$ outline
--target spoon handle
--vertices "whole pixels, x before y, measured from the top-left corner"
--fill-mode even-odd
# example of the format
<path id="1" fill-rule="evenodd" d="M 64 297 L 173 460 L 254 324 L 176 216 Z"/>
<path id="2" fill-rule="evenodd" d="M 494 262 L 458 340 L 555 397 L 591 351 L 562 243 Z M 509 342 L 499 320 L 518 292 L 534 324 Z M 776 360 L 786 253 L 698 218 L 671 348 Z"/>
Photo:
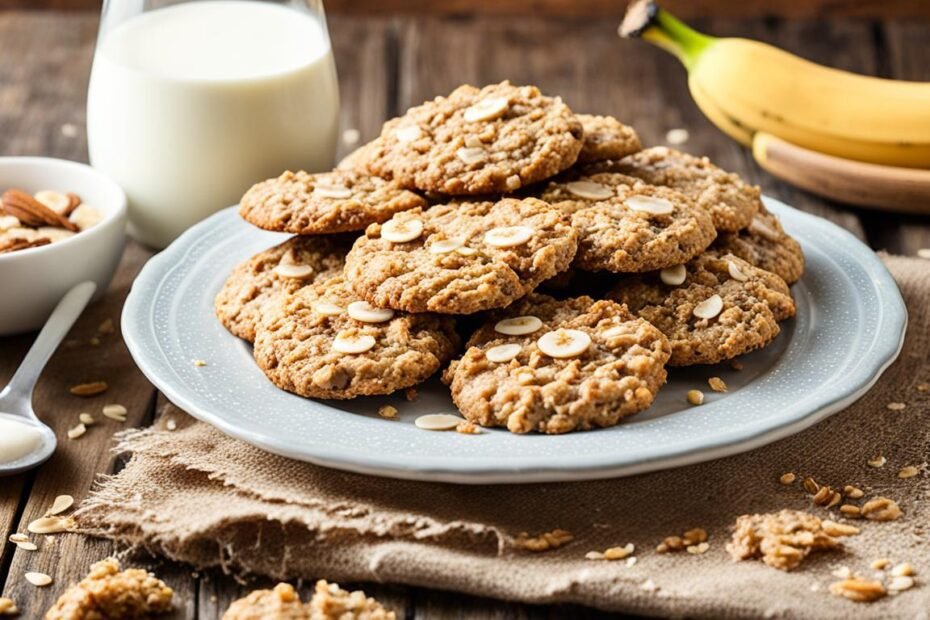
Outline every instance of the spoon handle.
<path id="1" fill-rule="evenodd" d="M 75 286 L 64 296 L 50 316 L 8 385 L 0 393 L 0 409 L 7 413 L 23 415 L 33 417 L 31 402 L 33 389 L 43 369 L 52 355 L 89 302 L 96 289 L 96 284 L 90 280 Z"/>

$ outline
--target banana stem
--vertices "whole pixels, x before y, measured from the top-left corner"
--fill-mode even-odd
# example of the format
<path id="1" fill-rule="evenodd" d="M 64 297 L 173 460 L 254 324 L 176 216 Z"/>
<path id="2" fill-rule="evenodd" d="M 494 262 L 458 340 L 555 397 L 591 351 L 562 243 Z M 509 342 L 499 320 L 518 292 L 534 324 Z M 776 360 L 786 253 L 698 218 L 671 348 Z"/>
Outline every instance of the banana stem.
<path id="1" fill-rule="evenodd" d="M 703 51 L 717 39 L 696 31 L 660 7 L 652 0 L 638 0 L 631 4 L 620 28 L 621 37 L 638 36 L 675 55 L 689 71 L 697 61 Z"/>

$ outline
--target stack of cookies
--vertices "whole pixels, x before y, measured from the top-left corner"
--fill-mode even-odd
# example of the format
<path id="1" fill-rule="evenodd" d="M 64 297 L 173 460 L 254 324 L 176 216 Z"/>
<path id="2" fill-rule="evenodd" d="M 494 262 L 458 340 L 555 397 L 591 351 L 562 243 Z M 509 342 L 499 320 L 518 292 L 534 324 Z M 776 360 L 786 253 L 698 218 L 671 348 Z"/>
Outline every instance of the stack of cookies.
<path id="1" fill-rule="evenodd" d="M 574 114 L 560 98 L 544 96 L 536 87 L 502 83 L 480 89 L 465 85 L 385 123 L 381 135 L 326 173 L 288 172 L 253 186 L 241 200 L 241 217 L 263 229 L 292 233 L 295 237 L 238 265 L 215 300 L 218 317 L 233 334 L 253 342 L 256 361 L 274 385 L 305 397 L 335 399 L 387 394 L 416 386 L 440 370 L 463 417 L 477 425 L 505 427 L 513 432 L 561 433 L 609 426 L 650 406 L 667 377 L 666 367 L 718 363 L 770 344 L 796 309 L 787 285 L 800 278 L 804 263 L 800 247 L 761 204 L 759 189 L 703 159 L 662 147 L 643 149 L 635 130 L 610 117 Z"/>

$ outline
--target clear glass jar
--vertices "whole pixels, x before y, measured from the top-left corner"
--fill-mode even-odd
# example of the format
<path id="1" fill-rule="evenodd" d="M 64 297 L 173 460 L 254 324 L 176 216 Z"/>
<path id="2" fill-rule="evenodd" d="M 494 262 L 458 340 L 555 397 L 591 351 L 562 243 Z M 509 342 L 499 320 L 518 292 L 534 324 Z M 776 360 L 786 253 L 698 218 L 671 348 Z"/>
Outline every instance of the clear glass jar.
<path id="1" fill-rule="evenodd" d="M 337 137 L 339 104 L 337 78 L 322 3 L 317 0 L 266 1 L 258 0 L 105 0 L 88 94 L 87 125 L 91 164 L 117 181 L 129 197 L 130 234 L 150 246 L 163 248 L 188 227 L 212 213 L 235 203 L 252 184 L 290 169 L 325 170 L 333 165 Z"/>

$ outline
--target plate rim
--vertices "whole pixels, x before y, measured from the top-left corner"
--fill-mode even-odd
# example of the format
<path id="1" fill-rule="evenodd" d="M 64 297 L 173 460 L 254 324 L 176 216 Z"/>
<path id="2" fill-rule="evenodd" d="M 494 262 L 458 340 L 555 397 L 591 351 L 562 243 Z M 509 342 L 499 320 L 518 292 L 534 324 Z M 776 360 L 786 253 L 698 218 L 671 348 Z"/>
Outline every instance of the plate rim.
<path id="1" fill-rule="evenodd" d="M 773 427 L 745 431 L 736 437 L 726 437 L 702 447 L 630 463 L 600 465 L 586 461 L 550 468 L 509 466 L 505 463 L 464 469 L 460 460 L 452 466 L 430 466 L 421 461 L 404 463 L 384 456 L 317 449 L 316 453 L 296 452 L 280 445 L 274 436 L 252 430 L 243 430 L 220 414 L 199 407 L 159 371 L 157 362 L 148 359 L 143 345 L 146 335 L 131 318 L 145 307 L 142 289 L 158 289 L 191 250 L 200 231 L 209 227 L 215 218 L 227 217 L 232 207 L 220 211 L 187 230 L 170 246 L 149 260 L 134 280 L 121 314 L 121 330 L 128 349 L 140 371 L 173 403 L 194 417 L 211 425 L 228 435 L 275 454 L 339 470 L 382 477 L 463 484 L 515 484 L 606 479 L 686 466 L 750 451 L 795 434 L 846 408 L 869 391 L 902 351 L 907 325 L 907 310 L 896 282 L 876 254 L 850 232 L 828 220 L 794 208 L 774 198 L 762 196 L 766 206 L 776 212 L 787 209 L 819 226 L 825 226 L 868 253 L 868 259 L 859 262 L 879 288 L 889 294 L 878 296 L 878 304 L 883 310 L 879 323 L 890 320 L 892 329 L 899 332 L 898 341 L 885 343 L 879 339 L 882 329 L 876 329 L 869 351 L 844 378 L 848 387 L 840 388 L 833 382 L 825 384 L 832 387 L 828 395 L 811 402 L 806 411 Z M 162 363 L 171 369 L 168 359 Z"/>

